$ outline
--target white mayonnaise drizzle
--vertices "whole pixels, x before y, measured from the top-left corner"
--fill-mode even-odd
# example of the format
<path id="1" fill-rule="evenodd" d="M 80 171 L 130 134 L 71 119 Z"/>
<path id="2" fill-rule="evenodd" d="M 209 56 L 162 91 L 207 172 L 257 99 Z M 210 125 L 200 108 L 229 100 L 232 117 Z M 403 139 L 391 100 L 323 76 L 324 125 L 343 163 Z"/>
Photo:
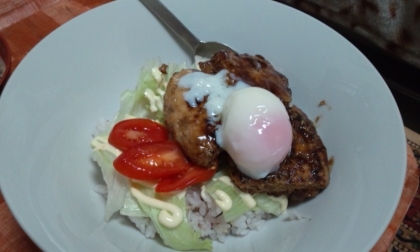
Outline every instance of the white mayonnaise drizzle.
<path id="1" fill-rule="evenodd" d="M 108 143 L 108 138 L 104 136 L 98 136 L 93 139 L 92 138 L 91 144 L 93 147 L 94 148 L 93 151 L 98 150 L 103 150 L 107 151 L 111 153 L 116 157 L 118 157 L 122 152 Z"/>
<path id="2" fill-rule="evenodd" d="M 149 100 L 150 104 L 150 111 L 152 112 L 163 111 L 163 95 L 156 95 L 151 89 L 147 88 L 144 92 L 145 97 Z"/>
<path id="3" fill-rule="evenodd" d="M 224 211 L 229 211 L 232 207 L 232 201 L 228 194 L 221 190 L 217 190 L 216 189 L 215 194 L 217 198 L 216 200 L 215 198 L 215 203 Z"/>
<path id="4" fill-rule="evenodd" d="M 164 88 L 162 89 L 158 89 L 158 93 L 163 96 L 163 95 L 165 92 L 168 82 L 164 80 L 163 74 L 159 68 L 161 67 L 154 67 L 151 72 L 153 77 L 156 81 L 158 83 L 158 87 Z"/>
<path id="5" fill-rule="evenodd" d="M 225 101 L 230 94 L 235 91 L 250 86 L 232 74 L 230 74 L 227 70 L 223 70 L 215 75 L 208 74 L 201 72 L 193 72 L 180 78 L 178 86 L 189 89 L 189 90 L 183 93 L 184 100 L 188 102 L 190 106 L 195 107 L 197 106 L 197 102 L 202 102 L 207 95 L 207 101 L 204 106 L 207 112 L 208 118 L 213 123 L 219 121 Z M 233 86 L 228 86 L 226 82 L 226 77 L 229 73 L 231 78 L 237 80 L 237 83 Z"/>
<path id="6" fill-rule="evenodd" d="M 185 197 L 186 193 L 186 190 L 180 190 L 182 191 L 177 191 L 175 192 L 175 196 L 179 198 L 180 199 L 184 197 Z"/>
<path id="7" fill-rule="evenodd" d="M 135 183 L 147 188 L 154 189 L 157 185 L 158 181 L 147 181 L 141 180 L 131 179 L 131 183 Z M 186 196 L 186 192 L 185 188 L 184 190 L 161 193 L 159 194 L 167 198 L 170 197 L 176 197 L 180 199 Z"/>
<path id="8" fill-rule="evenodd" d="M 158 216 L 158 219 L 161 224 L 169 228 L 173 228 L 178 226 L 183 220 L 183 215 L 182 211 L 178 206 L 147 196 L 134 187 L 131 187 L 130 190 L 132 194 L 138 201 L 146 204 L 152 207 L 156 208 L 161 209 Z"/>
<path id="9" fill-rule="evenodd" d="M 160 83 L 163 81 L 163 76 L 161 75 L 163 75 L 159 68 L 160 67 L 153 67 L 151 71 L 152 75 L 157 82 Z"/>
<path id="10" fill-rule="evenodd" d="M 203 185 L 201 186 L 201 190 L 200 194 L 202 199 L 204 200 L 208 199 L 207 198 L 206 192 L 205 194 L 206 189 L 205 185 Z"/>
<path id="11" fill-rule="evenodd" d="M 158 84 L 158 86 L 157 91 L 156 89 L 157 94 L 153 91 L 151 89 L 147 88 L 144 92 L 145 97 L 149 100 L 150 104 L 150 108 L 149 108 L 151 112 L 163 111 L 163 99 L 167 85 L 168 83 L 164 80 L 163 75 L 158 66 L 151 69 L 151 74 Z"/>
<path id="12" fill-rule="evenodd" d="M 153 198 L 149 197 L 145 195 L 135 188 L 131 187 L 131 192 L 134 197 L 139 201 L 150 206 L 155 208 L 162 209 L 158 217 L 159 222 L 166 227 L 171 228 L 178 226 L 182 222 L 183 218 L 183 214 L 181 209 L 177 206 L 171 203 L 166 202 Z M 92 147 L 93 145 L 94 150 L 102 150 L 107 151 L 111 153 L 117 158 L 122 152 L 116 148 L 109 144 L 107 136 L 96 136 L 91 142 Z M 140 180 L 136 180 L 132 179 L 131 182 L 138 184 L 141 186 L 153 189 L 157 186 L 157 182 L 144 181 Z M 179 199 L 184 198 L 187 190 L 182 190 L 169 193 L 162 194 L 163 196 L 168 197 L 178 197 Z M 126 115 L 124 119 L 132 119 L 136 117 L 130 115 Z"/>
<path id="13" fill-rule="evenodd" d="M 131 182 L 134 183 L 135 183 L 144 187 L 152 189 L 156 189 L 155 188 L 157 184 L 157 182 L 146 181 L 142 180 L 131 179 Z"/>
<path id="14" fill-rule="evenodd" d="M 122 153 L 121 151 L 110 144 L 109 144 L 108 140 L 108 136 L 98 136 L 91 140 L 91 146 L 93 147 L 93 151 L 98 150 L 102 150 L 107 151 L 111 153 L 116 157 L 117 157 Z M 123 120 L 126 120 L 138 118 L 126 113 Z"/>
<path id="15" fill-rule="evenodd" d="M 222 176 L 218 178 L 218 180 L 232 187 L 233 189 L 239 196 L 243 201 L 246 206 L 251 209 L 255 207 L 256 206 L 256 202 L 254 198 L 248 193 L 243 192 L 241 191 L 233 184 L 228 176 Z"/>
<path id="16" fill-rule="evenodd" d="M 282 195 L 278 197 L 270 196 L 268 196 L 271 200 L 276 201 L 280 204 L 280 208 L 282 213 L 284 213 L 287 209 L 288 203 L 288 199 L 286 195 Z"/>

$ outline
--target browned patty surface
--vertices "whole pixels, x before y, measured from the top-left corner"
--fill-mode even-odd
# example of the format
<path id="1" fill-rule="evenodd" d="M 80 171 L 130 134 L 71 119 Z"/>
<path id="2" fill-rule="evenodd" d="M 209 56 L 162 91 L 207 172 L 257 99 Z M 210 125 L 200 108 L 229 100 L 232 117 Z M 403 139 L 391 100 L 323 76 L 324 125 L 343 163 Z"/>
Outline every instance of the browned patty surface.
<path id="1" fill-rule="evenodd" d="M 276 71 L 272 65 L 266 59 L 259 55 L 253 56 L 246 54 L 238 54 L 228 51 L 219 51 L 208 61 L 200 63 L 199 64 L 201 71 L 210 74 L 215 74 L 224 68 L 249 85 L 263 88 L 271 92 L 281 99 L 281 100 L 287 106 L 291 101 L 291 91 L 288 85 L 288 79 L 282 74 Z"/>
<path id="2" fill-rule="evenodd" d="M 289 195 L 289 199 L 293 201 L 299 201 L 308 198 L 313 197 L 318 194 L 320 190 L 326 188 L 329 182 L 329 169 L 327 153 L 326 149 L 313 124 L 301 110 L 293 105 L 288 111 L 292 125 L 293 133 L 293 139 L 291 151 L 286 158 L 280 165 L 278 170 L 264 178 L 258 180 L 252 179 L 240 172 L 232 162 L 230 162 L 229 173 L 232 180 L 241 190 L 251 194 L 262 193 L 266 193 L 277 196 L 284 194 Z"/>
<path id="3" fill-rule="evenodd" d="M 220 147 L 216 144 L 214 135 L 215 127 L 207 123 L 207 113 L 205 108 L 203 108 L 205 102 L 198 103 L 196 107 L 192 107 L 183 99 L 183 93 L 188 90 L 178 86 L 179 79 L 186 74 L 193 72 L 193 70 L 182 70 L 181 72 L 175 73 L 169 82 L 164 97 L 164 102 L 165 124 L 171 137 L 178 142 L 187 157 L 194 163 L 204 167 L 216 168 L 217 164 L 217 157 L 221 151 Z"/>
<path id="4" fill-rule="evenodd" d="M 288 111 L 293 130 L 293 141 L 291 151 L 275 173 L 270 174 L 265 178 L 257 180 L 252 179 L 241 173 L 233 162 L 228 162 L 230 178 L 241 190 L 252 194 L 259 193 L 267 193 L 273 195 L 287 194 L 292 201 L 298 201 L 315 196 L 329 184 L 329 170 L 327 152 L 313 124 L 301 110 L 295 106 L 289 106 L 291 99 L 291 91 L 288 86 L 288 81 L 286 77 L 274 69 L 270 63 L 261 56 L 253 56 L 246 54 L 238 54 L 230 52 L 222 51 L 217 53 L 208 61 L 199 64 L 202 71 L 214 75 L 224 68 L 235 76 L 227 79 L 227 84 L 234 84 L 237 78 L 252 86 L 264 88 L 276 95 L 283 103 Z M 199 165 L 206 167 L 215 167 L 219 155 L 222 151 L 217 145 L 214 138 L 215 126 L 209 124 L 207 118 L 207 112 L 204 108 L 205 101 L 200 103 L 194 108 L 188 105 L 183 98 L 183 93 L 187 90 L 177 86 L 179 79 L 194 70 L 184 70 L 174 75 L 168 85 L 164 100 L 165 123 L 171 136 L 179 143 L 189 159 Z"/>

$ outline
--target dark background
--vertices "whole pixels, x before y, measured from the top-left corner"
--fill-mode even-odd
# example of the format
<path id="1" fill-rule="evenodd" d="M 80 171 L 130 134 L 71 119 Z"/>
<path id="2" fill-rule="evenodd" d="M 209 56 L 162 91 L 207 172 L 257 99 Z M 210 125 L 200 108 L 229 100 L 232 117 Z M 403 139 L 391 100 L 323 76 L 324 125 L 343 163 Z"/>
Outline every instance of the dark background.
<path id="1" fill-rule="evenodd" d="M 311 15 L 310 13 L 307 13 L 330 27 L 342 35 L 360 50 L 371 62 L 382 76 L 388 85 L 397 103 L 405 126 L 419 133 L 420 133 L 420 69 L 403 61 L 387 52 L 381 49 L 370 41 L 350 30 L 344 27 L 318 16 Z M 274 1 L 280 2 L 279 0 Z"/>

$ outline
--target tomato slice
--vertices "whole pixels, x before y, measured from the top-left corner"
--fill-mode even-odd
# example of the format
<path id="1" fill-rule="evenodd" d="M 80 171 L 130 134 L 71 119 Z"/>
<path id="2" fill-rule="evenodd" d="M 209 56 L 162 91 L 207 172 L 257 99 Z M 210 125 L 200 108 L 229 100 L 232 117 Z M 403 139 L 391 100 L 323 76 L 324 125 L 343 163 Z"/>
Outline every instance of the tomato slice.
<path id="1" fill-rule="evenodd" d="M 172 191 L 181 190 L 189 186 L 193 185 L 210 180 L 214 175 L 216 173 L 216 169 L 211 169 L 205 168 L 198 166 L 191 166 L 188 170 L 184 172 L 171 177 L 161 179 L 155 188 L 155 192 L 168 192 Z"/>
<path id="2" fill-rule="evenodd" d="M 165 141 L 161 142 L 142 143 L 125 151 L 114 160 L 113 164 L 116 170 L 127 177 L 140 180 L 155 180 L 173 176 L 186 171 L 190 166 L 178 144 L 172 141 Z"/>
<path id="3" fill-rule="evenodd" d="M 153 142 L 164 141 L 168 139 L 168 134 L 166 128 L 158 123 L 148 119 L 140 118 L 135 118 L 121 121 L 116 124 L 113 128 L 109 135 L 108 142 L 115 147 L 123 151 L 135 146 L 140 143 Z"/>

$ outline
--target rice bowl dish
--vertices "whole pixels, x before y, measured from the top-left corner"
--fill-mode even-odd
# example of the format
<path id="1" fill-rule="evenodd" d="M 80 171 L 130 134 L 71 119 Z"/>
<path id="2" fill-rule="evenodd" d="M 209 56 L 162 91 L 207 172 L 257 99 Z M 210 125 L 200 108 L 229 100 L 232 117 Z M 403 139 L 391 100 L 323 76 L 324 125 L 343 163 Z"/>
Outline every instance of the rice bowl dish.
<path id="1" fill-rule="evenodd" d="M 147 238 L 159 236 L 165 245 L 178 250 L 212 250 L 211 240 L 224 242 L 227 235 L 244 236 L 251 230 L 261 230 L 265 221 L 286 212 L 289 198 L 296 201 L 314 197 L 328 185 L 329 175 L 326 150 L 314 129 L 313 123 L 308 120 L 294 122 L 295 105 L 290 105 L 290 91 L 286 77 L 275 71 L 269 62 L 259 55 L 253 56 L 225 51 L 219 51 L 211 58 L 194 64 L 198 69 L 186 70 L 186 65 L 164 64 L 156 60 L 151 61 L 141 70 L 139 82 L 133 90 L 126 90 L 121 94 L 120 109 L 110 124 L 97 127 L 98 132 L 91 142 L 93 160 L 99 165 L 105 183 L 103 193 L 107 201 L 104 213 L 104 221 L 109 221 L 116 211 L 128 217 Z M 251 182 L 264 186 L 256 192 L 253 186 L 251 194 L 235 185 L 234 178 L 240 172 Z M 227 62 L 236 61 L 235 68 L 220 69 L 212 75 L 201 72 L 218 66 L 224 58 Z M 226 130 L 227 118 L 244 117 L 244 121 L 233 119 L 232 130 Z M 265 78 L 249 77 L 248 71 L 256 71 Z M 180 162 L 178 157 L 186 158 L 187 163 Z M 273 159 L 268 164 L 264 163 L 271 155 Z M 248 158 L 256 154 L 256 162 Z M 230 145 L 239 150 L 225 149 Z M 245 146 L 253 146 L 247 153 Z M 239 103 L 235 108 L 231 102 Z M 285 180 L 285 185 L 277 183 Z M 185 170 L 178 170 L 185 165 Z"/>
<path id="2" fill-rule="evenodd" d="M 25 231 L 43 251 L 132 251 L 169 250 L 157 239 L 146 239 L 127 218 L 114 216 L 107 224 L 104 220 L 105 199 L 98 191 L 104 191 L 98 185 L 103 183 L 102 175 L 92 161 L 89 165 L 91 150 L 88 144 L 99 118 L 112 119 L 119 106 L 118 96 L 123 90 L 131 89 L 138 80 L 139 69 L 149 60 L 161 55 L 161 62 L 183 62 L 189 58 L 176 41 L 138 1 L 122 0 L 99 7 L 70 21 L 52 33 L 32 50 L 11 75 L 0 99 L 0 138 L 7 147 L 1 152 L 0 184 L 5 200 L 16 218 Z M 324 251 L 367 251 L 375 244 L 387 226 L 398 203 L 405 175 L 405 141 L 402 122 L 396 105 L 384 81 L 366 58 L 341 36 L 317 21 L 284 5 L 269 1 L 252 1 L 241 9 L 245 15 L 235 16 L 237 22 L 231 23 L 232 11 L 241 1 L 218 1 L 210 3 L 185 0 L 191 9 L 185 9 L 178 2 L 162 1 L 202 40 L 218 40 L 232 46 L 238 51 L 264 55 L 281 72 L 289 78 L 294 102 L 313 120 L 319 116 L 317 130 L 334 161 L 329 187 L 312 200 L 288 208 L 287 213 L 266 221 L 263 228 L 257 232 L 251 231 L 245 238 L 230 236 L 223 243 L 213 242 L 214 251 L 229 251 L 253 249 L 267 251 L 281 246 L 284 251 L 307 251 L 313 249 Z M 250 22 L 249 15 L 259 16 L 259 22 Z M 275 33 L 264 28 L 277 24 Z M 214 22 L 196 23 L 197 17 Z M 331 108 L 317 105 L 324 100 Z M 237 24 L 248 32 L 238 32 Z M 303 221 L 286 221 L 288 217 Z M 26 159 L 17 153 L 27 153 Z"/>

